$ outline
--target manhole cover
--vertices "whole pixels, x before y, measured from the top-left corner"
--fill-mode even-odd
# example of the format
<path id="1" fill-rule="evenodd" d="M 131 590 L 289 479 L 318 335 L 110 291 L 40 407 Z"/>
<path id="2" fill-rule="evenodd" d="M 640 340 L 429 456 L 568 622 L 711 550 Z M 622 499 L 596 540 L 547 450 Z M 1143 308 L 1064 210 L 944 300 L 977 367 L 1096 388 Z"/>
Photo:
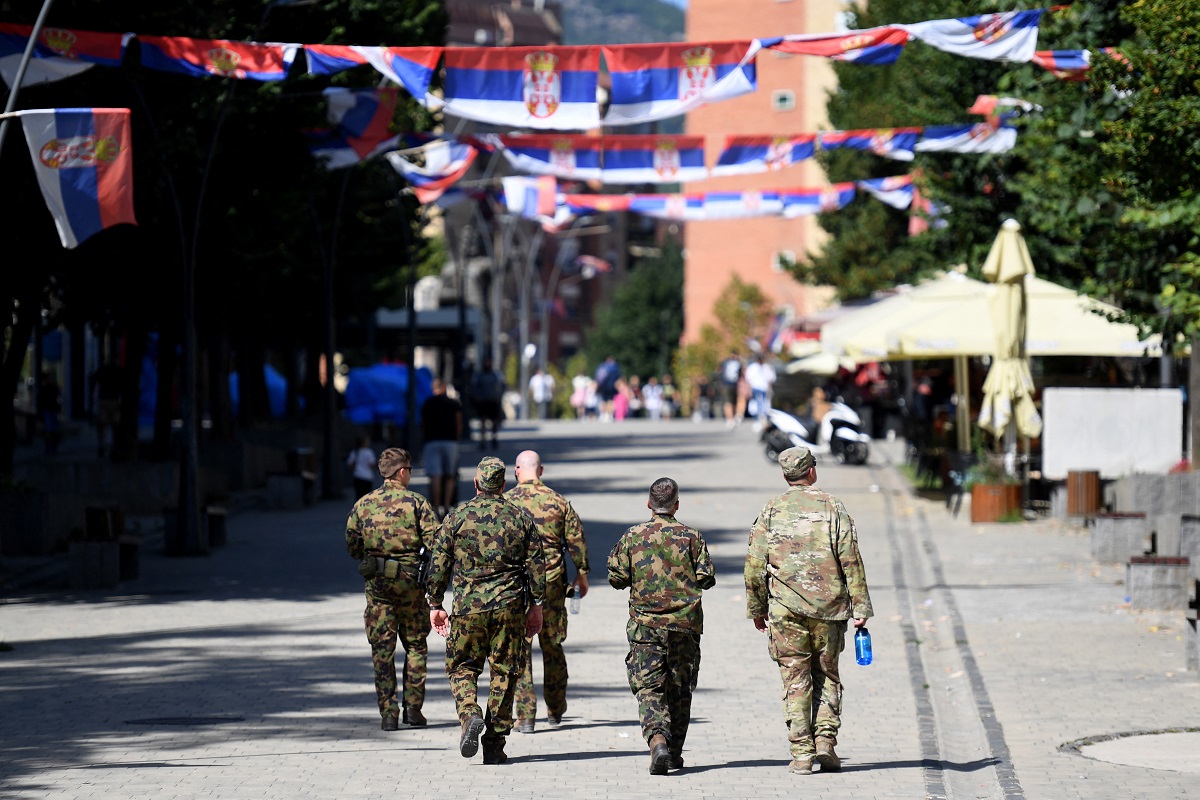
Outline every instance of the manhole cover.
<path id="1" fill-rule="evenodd" d="M 168 717 L 128 720 L 125 724 L 138 725 L 189 726 L 202 726 L 241 722 L 244 718 L 233 716 L 212 716 L 198 717 Z"/>

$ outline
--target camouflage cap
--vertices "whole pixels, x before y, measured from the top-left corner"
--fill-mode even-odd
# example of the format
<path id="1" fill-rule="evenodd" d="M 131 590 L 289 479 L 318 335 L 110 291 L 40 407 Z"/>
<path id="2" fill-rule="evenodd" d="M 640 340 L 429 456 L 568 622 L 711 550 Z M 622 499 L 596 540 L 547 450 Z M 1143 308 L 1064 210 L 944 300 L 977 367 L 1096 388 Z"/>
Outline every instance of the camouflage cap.
<path id="1" fill-rule="evenodd" d="M 502 491 L 505 481 L 506 466 L 502 460 L 492 455 L 481 460 L 478 465 L 475 478 L 480 490 L 488 492 L 497 492 Z"/>
<path id="2" fill-rule="evenodd" d="M 386 448 L 380 455 L 378 461 L 378 468 L 380 473 L 385 479 L 393 477 L 402 468 L 410 465 L 410 457 L 407 451 L 400 448 Z"/>
<path id="3" fill-rule="evenodd" d="M 804 477 L 815 464 L 815 459 L 808 447 L 796 446 L 785 450 L 779 454 L 778 461 L 783 471 L 784 476 L 788 481 L 798 480 Z"/>

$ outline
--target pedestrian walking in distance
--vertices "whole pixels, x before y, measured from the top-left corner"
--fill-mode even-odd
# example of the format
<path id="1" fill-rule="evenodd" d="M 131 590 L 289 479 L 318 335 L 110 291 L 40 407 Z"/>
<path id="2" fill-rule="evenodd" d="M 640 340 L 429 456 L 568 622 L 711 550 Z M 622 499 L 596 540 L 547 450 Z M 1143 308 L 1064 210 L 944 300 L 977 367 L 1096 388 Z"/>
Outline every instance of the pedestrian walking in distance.
<path id="1" fill-rule="evenodd" d="M 628 529 L 614 546 L 607 560 L 608 580 L 615 589 L 629 589 L 629 618 L 626 628 L 629 650 L 626 660 L 629 687 L 637 698 L 643 736 L 650 749 L 650 774 L 659 775 L 684 767 L 682 752 L 690 721 L 692 695 L 696 687 L 701 654 L 700 640 L 703 630 L 702 591 L 715 585 L 715 572 L 706 544 L 700 532 L 678 522 L 675 516 L 680 504 L 678 483 L 667 476 L 652 483 L 647 504 L 652 519 Z"/>
<path id="2" fill-rule="evenodd" d="M 446 668 L 461 727 L 459 749 L 462 757 L 474 757 L 482 742 L 484 763 L 499 765 L 508 761 L 503 746 L 513 726 L 512 707 L 518 678 L 525 666 L 526 638 L 538 634 L 542 625 L 542 606 L 546 597 L 545 568 L 541 540 L 531 515 L 503 497 L 506 465 L 495 456 L 480 460 L 475 476 L 476 496 L 449 512 L 435 538 L 428 587 L 431 626 L 447 639 Z M 478 681 L 486 663 L 491 674 L 485 713 L 478 703 Z M 442 606 L 452 573 L 454 602 L 452 617 Z"/>
<path id="3" fill-rule="evenodd" d="M 347 521 L 345 537 L 349 554 L 359 561 L 359 571 L 365 580 L 366 608 L 364 614 L 366 633 L 371 649 L 378 706 L 383 730 L 397 731 L 403 702 L 403 721 L 410 726 L 423 726 L 427 723 L 422 713 L 427 670 L 427 638 L 430 631 L 429 607 L 418 574 L 422 548 L 431 544 L 438 523 L 426 498 L 408 489 L 411 478 L 411 457 L 407 450 L 387 447 L 378 458 L 378 468 L 384 483 L 355 502 Z M 397 637 L 404 651 L 403 685 L 398 690 L 395 660 Z"/>
<path id="4" fill-rule="evenodd" d="M 842 690 L 838 659 L 844 646 L 848 619 L 859 629 L 874 614 L 853 520 L 840 500 L 814 486 L 818 476 L 815 459 L 806 447 L 793 447 L 782 452 L 778 458 L 788 489 L 764 505 L 751 529 L 744 573 L 748 615 L 758 630 L 767 632 L 770 656 L 779 665 L 791 756 L 790 772 L 811 775 L 815 761 L 823 772 L 839 771 L 841 762 L 835 750 L 841 722 Z"/>

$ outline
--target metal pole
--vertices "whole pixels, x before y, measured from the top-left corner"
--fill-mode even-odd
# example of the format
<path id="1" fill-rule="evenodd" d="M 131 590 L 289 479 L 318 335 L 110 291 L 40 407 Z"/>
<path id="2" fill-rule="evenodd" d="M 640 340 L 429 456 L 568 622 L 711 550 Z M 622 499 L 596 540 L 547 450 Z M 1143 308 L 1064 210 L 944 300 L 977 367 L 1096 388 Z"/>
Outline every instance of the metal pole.
<path id="1" fill-rule="evenodd" d="M 7 115 L 14 111 L 19 91 L 25 75 L 39 36 L 52 4 L 53 0 L 45 0 L 32 29 L 20 62 L 4 108 L 4 114 Z M 6 116 L 0 123 L 0 151 L 2 151 L 10 119 Z"/>
<path id="2" fill-rule="evenodd" d="M 519 391 L 521 398 L 520 418 L 527 421 L 530 417 L 529 410 L 530 395 L 528 386 L 530 361 L 526 351 L 530 342 L 532 288 L 535 276 L 540 277 L 536 262 L 545 236 L 544 228 L 539 226 L 533 238 L 528 244 L 523 273 L 518 276 L 518 289 L 520 301 L 519 316 Z"/>
<path id="3" fill-rule="evenodd" d="M 324 447 L 322 467 L 322 498 L 327 499 L 339 499 L 341 494 L 339 485 L 337 464 L 338 446 L 336 424 L 336 388 L 335 384 L 336 322 L 335 283 L 336 259 L 342 211 L 349 181 L 354 167 L 349 167 L 344 170 L 334 214 L 328 258 L 323 260 L 324 306 L 324 342 L 325 384 L 323 388 L 323 421 Z"/>

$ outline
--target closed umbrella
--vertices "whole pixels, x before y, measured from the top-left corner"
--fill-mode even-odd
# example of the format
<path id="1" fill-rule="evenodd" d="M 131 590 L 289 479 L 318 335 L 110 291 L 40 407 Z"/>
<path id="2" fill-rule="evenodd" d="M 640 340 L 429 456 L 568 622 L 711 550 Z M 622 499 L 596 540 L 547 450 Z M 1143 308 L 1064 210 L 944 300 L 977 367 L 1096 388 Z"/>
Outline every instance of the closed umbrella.
<path id="1" fill-rule="evenodd" d="M 994 359 L 983 387 L 983 396 L 978 422 L 981 427 L 999 437 L 1015 422 L 1017 433 L 1032 439 L 1040 435 L 1043 423 L 1033 400 L 1033 382 L 1025 346 L 1026 325 L 1025 276 L 1034 274 L 1034 268 L 1017 221 L 1010 219 L 1004 222 L 982 268 L 984 277 L 995 284 L 990 309 L 994 330 Z"/>

